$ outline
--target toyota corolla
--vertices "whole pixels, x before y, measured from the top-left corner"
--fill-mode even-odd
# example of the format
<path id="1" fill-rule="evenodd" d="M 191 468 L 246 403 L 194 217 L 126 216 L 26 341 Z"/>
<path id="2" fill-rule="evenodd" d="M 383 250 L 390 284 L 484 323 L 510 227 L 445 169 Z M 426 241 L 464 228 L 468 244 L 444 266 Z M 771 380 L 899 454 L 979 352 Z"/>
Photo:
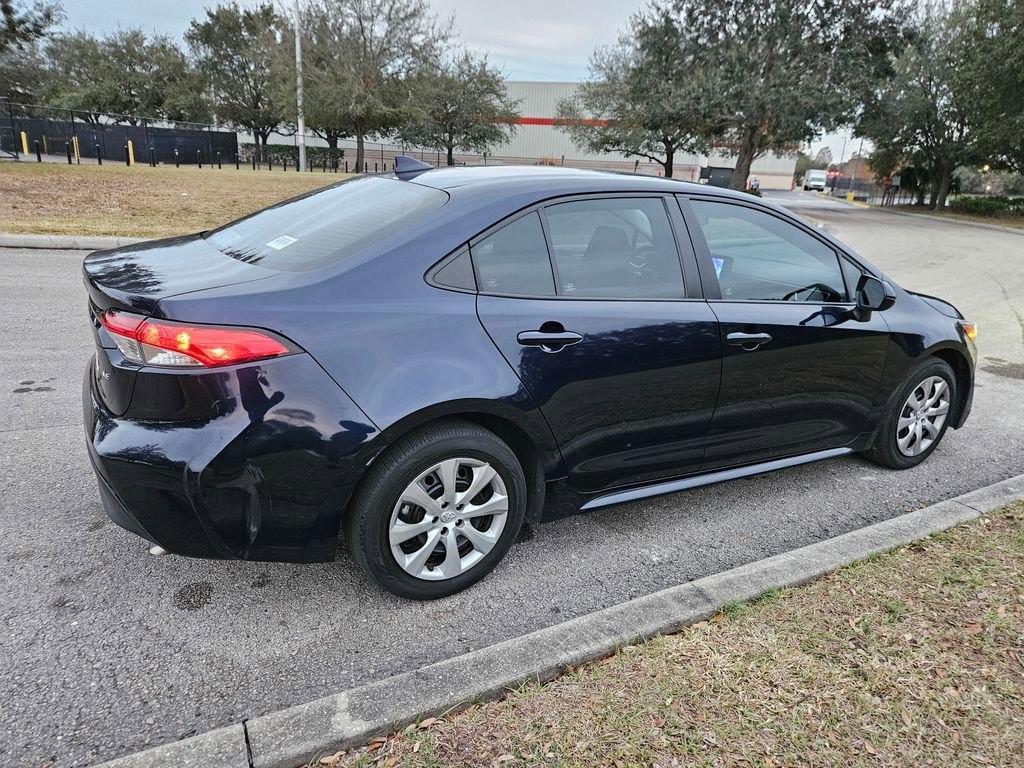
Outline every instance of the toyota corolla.
<path id="1" fill-rule="evenodd" d="M 936 449 L 947 429 L 961 427 L 972 405 L 975 327 L 943 300 L 906 291 L 851 249 L 782 209 L 743 193 L 649 177 L 538 167 L 436 169 L 399 157 L 396 175 L 349 179 L 211 231 L 94 253 L 83 264 L 97 350 L 83 382 L 88 445 L 105 510 L 116 523 L 171 553 L 200 557 L 309 562 L 332 560 L 342 540 L 368 576 L 398 595 L 426 600 L 454 593 L 483 577 L 504 557 L 523 524 L 855 452 L 894 470 L 914 467 Z"/>

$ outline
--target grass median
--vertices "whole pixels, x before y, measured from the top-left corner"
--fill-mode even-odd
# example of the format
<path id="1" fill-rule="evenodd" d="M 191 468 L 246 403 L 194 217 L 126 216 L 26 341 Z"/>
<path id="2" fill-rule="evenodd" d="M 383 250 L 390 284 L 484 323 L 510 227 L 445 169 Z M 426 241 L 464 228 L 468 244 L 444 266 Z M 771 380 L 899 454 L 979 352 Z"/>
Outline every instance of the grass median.
<path id="1" fill-rule="evenodd" d="M 419 724 L 353 752 L 324 757 L 313 764 L 333 766 L 697 766 L 1022 766 L 1024 757 L 1024 503 L 898 550 L 848 567 L 807 586 L 770 593 L 751 603 L 730 605 L 712 619 L 673 635 L 628 648 L 601 662 L 577 669 L 547 684 L 527 685 L 502 699 Z"/>
<path id="2" fill-rule="evenodd" d="M 945 218 L 954 221 L 985 224 L 1024 230 L 1024 217 L 1017 215 L 994 215 L 988 216 L 984 215 L 951 211 L 946 209 L 942 210 L 933 210 L 923 206 L 908 205 L 895 206 L 895 210 L 900 212 Z"/>
<path id="3" fill-rule="evenodd" d="M 0 163 L 0 232 L 22 234 L 111 235 L 143 238 L 176 235 L 208 229 L 269 205 L 346 178 L 344 174 L 286 171 L 281 169 L 252 171 L 250 167 L 195 167 L 102 165 L 65 165 L 54 163 L 6 163 Z"/>

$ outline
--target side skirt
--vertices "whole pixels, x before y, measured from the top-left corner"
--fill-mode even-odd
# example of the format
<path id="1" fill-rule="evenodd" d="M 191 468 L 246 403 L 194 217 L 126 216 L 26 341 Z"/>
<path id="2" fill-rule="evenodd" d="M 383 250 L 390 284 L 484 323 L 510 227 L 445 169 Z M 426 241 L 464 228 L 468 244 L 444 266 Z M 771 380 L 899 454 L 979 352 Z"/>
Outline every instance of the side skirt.
<path id="1" fill-rule="evenodd" d="M 849 447 L 841 447 L 745 466 L 698 475 L 605 494 L 592 499 L 583 504 L 580 510 L 585 511 L 660 495 L 682 491 L 698 487 L 800 465 L 852 453 L 853 449 Z"/>

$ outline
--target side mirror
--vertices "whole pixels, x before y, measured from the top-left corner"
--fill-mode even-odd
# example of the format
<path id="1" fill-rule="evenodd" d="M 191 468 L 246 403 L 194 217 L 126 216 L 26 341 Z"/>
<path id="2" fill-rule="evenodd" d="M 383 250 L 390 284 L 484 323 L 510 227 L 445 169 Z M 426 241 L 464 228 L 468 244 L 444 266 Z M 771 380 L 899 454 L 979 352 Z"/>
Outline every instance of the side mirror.
<path id="1" fill-rule="evenodd" d="M 856 289 L 856 302 L 859 309 L 882 311 L 892 306 L 896 298 L 895 290 L 890 284 L 870 275 L 865 274 L 861 276 Z"/>

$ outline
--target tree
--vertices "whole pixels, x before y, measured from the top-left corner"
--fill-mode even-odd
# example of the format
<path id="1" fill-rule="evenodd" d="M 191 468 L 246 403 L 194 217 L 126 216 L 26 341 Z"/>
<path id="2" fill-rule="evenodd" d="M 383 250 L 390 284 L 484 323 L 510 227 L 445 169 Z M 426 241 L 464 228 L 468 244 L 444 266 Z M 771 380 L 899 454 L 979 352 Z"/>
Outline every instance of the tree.
<path id="1" fill-rule="evenodd" d="M 85 32 L 54 36 L 46 44 L 47 75 L 42 91 L 46 103 L 86 112 L 89 120 L 96 121 L 103 117 L 119 122 L 137 123 L 139 117 L 151 117 L 175 120 L 197 120 L 208 116 L 200 80 L 177 45 L 167 36 L 148 37 L 140 29 L 129 29 L 99 39 Z"/>
<path id="2" fill-rule="evenodd" d="M 0 29 L 0 95 L 12 101 L 35 102 L 44 78 L 44 68 L 40 41 L 60 19 L 62 15 L 61 7 L 55 3 L 37 3 L 28 9 L 16 10 L 12 0 L 0 0 L 0 9 L 3 19 Z"/>
<path id="3" fill-rule="evenodd" d="M 714 123 L 709 107 L 709 95 L 717 88 L 715 72 L 693 67 L 697 54 L 692 41 L 676 23 L 671 11 L 656 7 L 652 12 L 635 14 L 630 21 L 630 28 L 615 47 L 597 50 L 591 59 L 589 80 L 580 85 L 575 96 L 562 102 L 557 109 L 561 126 L 580 145 L 594 152 L 620 152 L 629 157 L 642 157 L 661 164 L 665 177 L 672 177 L 676 153 L 706 150 L 710 141 L 720 130 Z"/>
<path id="4" fill-rule="evenodd" d="M 451 21 L 441 22 L 431 13 L 425 0 L 322 0 L 328 33 L 313 35 L 308 68 L 304 67 L 304 78 L 312 92 L 318 93 L 316 110 L 323 110 L 322 114 L 313 113 L 316 122 L 356 139 L 356 167 L 364 164 L 365 137 L 389 135 L 405 122 L 413 104 L 412 82 L 423 69 L 437 66 L 450 35 Z"/>
<path id="5" fill-rule="evenodd" d="M 486 152 L 493 144 L 505 141 L 514 134 L 518 103 L 507 98 L 504 79 L 500 71 L 489 66 L 486 57 L 478 58 L 467 51 L 463 52 L 437 69 L 424 72 L 412 82 L 413 107 L 406 121 L 397 132 L 403 142 L 445 151 L 448 165 L 454 165 L 454 151 Z"/>
<path id="6" fill-rule="evenodd" d="M 971 124 L 971 132 L 979 153 L 991 163 L 1024 172 L 1024 3 L 1019 0 L 977 0 L 953 7 L 950 24 L 959 31 L 960 45 L 957 65 L 954 72 Z"/>
<path id="7" fill-rule="evenodd" d="M 916 169 L 915 178 L 930 180 L 928 207 L 943 207 L 951 187 L 954 168 L 976 158 L 975 138 L 971 131 L 972 103 L 961 69 L 962 56 L 966 42 L 962 28 L 945 9 L 929 5 L 924 7 L 915 21 L 913 34 L 903 49 L 895 54 L 890 73 L 866 102 L 855 132 L 873 140 L 876 146 L 874 156 L 887 161 L 879 165 L 892 165 L 895 157 Z M 924 186 L 920 183 L 917 194 L 923 195 Z"/>
<path id="8" fill-rule="evenodd" d="M 62 18 L 62 9 L 58 3 L 36 2 L 30 7 L 19 11 L 15 9 L 13 0 L 0 0 L 0 12 L 3 18 L 3 25 L 0 29 L 0 55 L 11 48 L 21 48 L 43 36 Z"/>
<path id="9" fill-rule="evenodd" d="M 45 77 L 45 71 L 42 51 L 38 41 L 17 46 L 11 46 L 0 52 L 0 96 L 14 102 L 29 103 L 36 103 Z"/>
<path id="10" fill-rule="evenodd" d="M 335 3 L 331 0 L 321 0 L 304 5 L 300 18 L 300 31 L 303 55 L 304 117 L 306 128 L 324 140 L 332 150 L 337 150 L 339 140 L 352 135 L 346 95 L 356 87 L 348 78 L 354 70 L 336 65 L 348 54 L 347 31 L 339 24 L 335 11 Z M 273 62 L 272 95 L 282 107 L 288 123 L 293 123 L 297 112 L 294 33 L 286 34 Z"/>
<path id="11" fill-rule="evenodd" d="M 186 36 L 212 99 L 217 118 L 248 130 L 255 138 L 258 156 L 262 157 L 269 136 L 286 118 L 283 107 L 272 95 L 272 68 L 283 39 L 288 33 L 287 24 L 272 4 L 265 2 L 252 8 L 242 9 L 236 2 L 206 10 L 205 20 L 192 20 Z"/>
<path id="12" fill-rule="evenodd" d="M 906 0 L 820 0 L 811 4 L 794 0 L 676 0 L 672 6 L 676 23 L 698 52 L 697 68 L 717 71 L 719 87 L 714 94 L 717 119 L 725 128 L 725 141 L 737 157 L 731 187 L 744 189 L 753 160 L 767 151 L 789 152 L 824 131 L 831 130 L 848 121 L 855 112 L 860 96 L 887 66 L 889 50 L 897 40 Z"/>

